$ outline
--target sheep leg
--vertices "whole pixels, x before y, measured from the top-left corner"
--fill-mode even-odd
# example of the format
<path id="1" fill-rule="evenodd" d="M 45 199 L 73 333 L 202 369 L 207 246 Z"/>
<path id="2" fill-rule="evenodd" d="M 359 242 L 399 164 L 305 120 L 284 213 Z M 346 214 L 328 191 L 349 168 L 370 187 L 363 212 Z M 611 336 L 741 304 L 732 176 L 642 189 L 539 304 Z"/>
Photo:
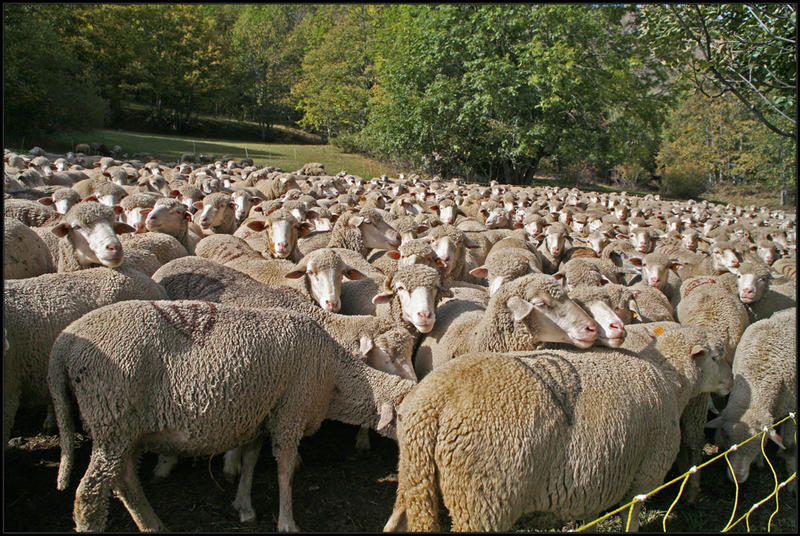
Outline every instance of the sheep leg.
<path id="1" fill-rule="evenodd" d="M 137 474 L 138 456 L 132 455 L 127 458 L 122 477 L 115 480 L 113 486 L 114 491 L 125 506 L 140 531 L 145 532 L 162 532 L 167 529 L 154 511 L 145 496 Z"/>
<path id="2" fill-rule="evenodd" d="M 396 504 L 389 519 L 383 528 L 383 532 L 408 532 L 408 527 L 405 507 L 398 507 Z"/>
<path id="3" fill-rule="evenodd" d="M 241 474 L 238 485 L 236 497 L 232 504 L 239 513 L 240 522 L 245 523 L 251 522 L 255 520 L 256 516 L 251 500 L 251 493 L 254 469 L 262 446 L 262 441 L 259 439 L 234 450 L 241 451 Z"/>
<path id="4" fill-rule="evenodd" d="M 106 450 L 96 445 L 92 451 L 88 468 L 77 488 L 73 511 L 73 518 L 76 523 L 76 532 L 103 531 L 107 520 L 111 482 L 115 476 L 121 474 L 123 461 L 118 457 L 109 457 Z"/>
<path id="5" fill-rule="evenodd" d="M 50 434 L 54 434 L 58 432 L 54 408 L 52 403 L 47 405 L 47 414 L 42 426 L 44 432 Z"/>
<path id="6" fill-rule="evenodd" d="M 357 432 L 355 448 L 361 451 L 370 451 L 369 426 L 362 425 Z"/>
<path id="7" fill-rule="evenodd" d="M 223 471 L 224 476 L 229 482 L 233 483 L 236 477 L 242 471 L 242 458 L 241 460 L 242 453 L 240 447 L 236 447 L 225 452 L 224 458 Z"/>
<path id="8" fill-rule="evenodd" d="M 174 456 L 159 455 L 158 458 L 157 463 L 153 471 L 153 477 L 152 479 L 154 482 L 165 478 L 169 475 L 177 463 L 178 458 Z"/>
<path id="9" fill-rule="evenodd" d="M 298 532 L 299 529 L 294 521 L 293 516 L 291 490 L 292 479 L 296 461 L 297 451 L 297 445 L 290 446 L 281 448 L 276 456 L 278 468 L 279 500 L 279 506 L 278 529 L 281 532 Z"/>

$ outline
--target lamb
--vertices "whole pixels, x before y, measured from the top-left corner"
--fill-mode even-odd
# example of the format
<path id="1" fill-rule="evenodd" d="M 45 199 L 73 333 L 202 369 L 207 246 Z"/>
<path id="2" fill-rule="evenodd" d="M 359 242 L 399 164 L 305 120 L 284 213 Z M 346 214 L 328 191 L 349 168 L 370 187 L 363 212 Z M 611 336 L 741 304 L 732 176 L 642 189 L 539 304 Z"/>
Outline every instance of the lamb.
<path id="1" fill-rule="evenodd" d="M 188 254 L 193 255 L 197 244 L 202 238 L 190 229 L 190 223 L 192 216 L 183 204 L 172 198 L 160 198 L 155 203 L 152 209 L 146 216 L 145 225 L 148 231 L 167 234 L 175 238 L 186 250 Z"/>
<path id="2" fill-rule="evenodd" d="M 53 345 L 48 375 L 60 431 L 62 454 L 57 489 L 65 490 L 74 461 L 73 424 L 69 391 L 73 392 L 93 442 L 90 465 L 77 489 L 73 516 L 78 531 L 104 530 L 108 509 L 108 496 L 111 489 L 120 497 L 140 530 L 161 531 L 166 529 L 144 496 L 134 469 L 141 453 L 149 450 L 167 454 L 210 455 L 242 444 L 246 461 L 234 504 L 244 522 L 255 517 L 249 497 L 253 471 L 264 431 L 268 432 L 278 465 L 279 499 L 278 531 L 299 530 L 293 519 L 291 482 L 301 436 L 313 434 L 326 417 L 352 424 L 366 424 L 391 438 L 394 406 L 415 383 L 374 369 L 344 349 L 311 319 L 284 309 L 249 309 L 197 301 L 129 301 L 94 311 L 68 326 Z M 164 359 L 179 354 L 192 359 Z M 109 333 L 126 333 L 124 337 L 110 337 Z M 191 325 L 184 319 L 196 318 Z"/>
<path id="3" fill-rule="evenodd" d="M 217 192 L 207 195 L 202 201 L 194 202 L 194 207 L 198 209 L 196 220 L 205 233 L 212 234 L 232 234 L 236 229 L 235 205 L 231 200 L 230 195 L 222 192 Z"/>
<path id="4" fill-rule="evenodd" d="M 792 307 L 776 313 L 747 327 L 736 350 L 733 365 L 734 382 L 727 404 L 719 416 L 705 424 L 709 428 L 721 428 L 725 447 L 740 443 L 789 413 L 796 411 L 796 308 Z M 739 447 L 731 456 L 730 461 L 733 471 L 728 470 L 728 477 L 741 484 L 747 480 L 751 463 L 760 453 L 759 441 L 751 441 Z M 772 428 L 767 435 L 785 452 L 788 474 L 796 472 L 796 457 L 794 446 L 794 432 L 791 421 L 786 421 L 780 435 Z"/>
<path id="5" fill-rule="evenodd" d="M 253 206 L 259 204 L 263 199 L 260 194 L 260 191 L 256 190 L 253 188 L 242 187 L 235 190 L 231 193 L 231 200 L 236 205 L 235 214 L 236 224 L 239 225 L 248 217 Z M 258 193 L 254 193 L 253 190 Z"/>
<path id="6" fill-rule="evenodd" d="M 661 335 L 650 350 L 641 356 L 620 349 L 577 353 L 561 350 L 501 354 L 482 352 L 469 353 L 434 371 L 406 396 L 398 410 L 397 436 L 400 454 L 396 503 L 384 530 L 438 531 L 438 496 L 443 499 L 455 531 L 509 531 L 520 515 L 538 513 L 541 525 L 596 517 L 600 512 L 661 485 L 679 448 L 678 416 L 687 400 L 701 392 L 726 392 L 730 382 L 730 366 L 721 359 L 722 341 L 698 329 L 686 328 Z M 638 530 L 641 503 L 635 503 L 630 531 Z"/>
<path id="7" fill-rule="evenodd" d="M 17 407 L 45 407 L 49 402 L 46 380 L 46 368 L 50 350 L 55 339 L 63 328 L 90 310 L 119 301 L 133 299 L 167 299 L 164 289 L 140 272 L 126 268 L 112 269 L 101 267 L 66 273 L 52 273 L 24 279 L 4 281 L 4 325 L 7 331 L 9 350 L 4 353 L 4 445 L 8 440 Z"/>
<path id="8" fill-rule="evenodd" d="M 115 209 L 94 201 L 84 201 L 73 206 L 63 217 L 62 222 L 52 228 L 52 232 L 61 239 L 59 243 L 59 253 L 57 261 L 57 271 L 62 272 L 79 270 L 98 265 L 103 265 L 113 268 L 119 266 L 123 260 L 123 249 L 117 234 L 133 232 L 133 228 L 127 224 L 115 220 Z"/>
<path id="9" fill-rule="evenodd" d="M 564 342 L 583 348 L 591 347 L 598 335 L 598 327 L 592 318 L 569 298 L 559 282 L 552 277 L 544 274 L 529 274 L 504 285 L 491 297 L 486 308 L 456 300 L 444 303 L 439 309 L 439 320 L 429 335 L 424 338 L 415 355 L 415 369 L 418 377 L 422 377 L 430 371 L 455 357 L 468 352 L 485 350 L 497 352 L 524 350 L 533 350 L 540 342 Z"/>
<path id="10" fill-rule="evenodd" d="M 4 223 L 4 262 L 3 279 L 21 279 L 36 276 L 47 273 L 55 272 L 55 267 L 52 255 L 46 243 L 30 228 L 15 218 L 6 217 Z"/>
<path id="11" fill-rule="evenodd" d="M 562 223 L 556 222 L 548 226 L 544 232 L 544 241 L 538 248 L 542 260 L 543 272 L 547 274 L 554 274 L 558 269 L 561 257 L 564 252 L 566 238 L 569 234 L 566 226 Z"/>
<path id="12" fill-rule="evenodd" d="M 174 237 L 164 233 L 155 232 L 140 233 L 123 235 L 120 240 L 125 250 L 125 257 L 127 261 L 133 252 L 138 250 L 152 254 L 155 258 L 160 266 L 174 259 L 189 255 L 186 248 Z"/>
<path id="13" fill-rule="evenodd" d="M 507 249 L 495 255 L 489 255 L 483 265 L 470 271 L 473 276 L 487 279 L 489 296 L 494 295 L 503 283 L 512 281 L 530 273 L 538 273 L 531 266 L 530 259 L 518 249 Z"/>

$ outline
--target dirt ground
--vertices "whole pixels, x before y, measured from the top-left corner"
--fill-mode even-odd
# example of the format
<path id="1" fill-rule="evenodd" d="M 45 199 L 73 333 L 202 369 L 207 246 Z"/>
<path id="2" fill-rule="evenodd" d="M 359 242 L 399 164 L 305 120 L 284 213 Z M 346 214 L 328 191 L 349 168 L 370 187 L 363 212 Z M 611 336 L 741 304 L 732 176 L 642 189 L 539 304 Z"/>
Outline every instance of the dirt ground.
<path id="1" fill-rule="evenodd" d="M 295 473 L 293 488 L 294 517 L 301 530 L 309 532 L 379 532 L 391 514 L 396 488 L 397 447 L 393 441 L 371 433 L 372 451 L 360 455 L 354 448 L 357 427 L 326 420 L 317 434 L 303 439 L 299 447 L 302 463 Z M 158 515 L 172 532 L 273 532 L 277 530 L 278 496 L 275 460 L 265 445 L 256 467 L 252 493 L 253 504 L 258 517 L 254 524 L 242 525 L 230 504 L 235 495 L 235 486 L 223 479 L 221 454 L 212 458 L 182 459 L 167 479 L 156 484 L 150 480 L 157 456 L 147 453 L 142 459 L 140 470 L 145 493 Z M 91 445 L 89 440 L 82 439 L 76 452 L 76 462 L 69 489 L 60 493 L 55 486 L 60 452 L 57 435 L 42 434 L 33 422 L 41 422 L 39 415 L 31 417 L 21 412 L 4 458 L 4 532 L 69 532 L 73 530 L 72 505 L 77 485 L 87 466 Z M 698 502 L 692 506 L 680 500 L 666 523 L 669 532 L 720 531 L 729 520 L 736 497 L 734 485 L 726 479 L 724 459 L 703 469 L 703 488 Z M 762 470 L 753 469 L 749 481 L 741 485 L 736 518 L 774 489 L 774 479 L 766 465 Z M 641 532 L 662 532 L 663 515 L 677 495 L 677 484 L 646 500 Z M 797 497 L 782 489 L 779 498 L 779 510 L 772 520 L 771 532 L 795 533 L 797 524 Z M 137 528 L 120 501 L 112 497 L 106 531 L 135 532 Z M 774 497 L 750 517 L 750 530 L 764 533 L 776 505 Z M 623 531 L 617 515 L 595 528 L 600 532 Z M 779 479 L 786 478 L 783 461 L 772 456 Z M 518 532 L 535 529 L 522 518 L 515 528 Z M 442 530 L 448 529 L 446 511 L 442 508 Z M 743 520 L 732 532 L 744 532 L 748 527 Z M 581 524 L 571 523 L 561 530 L 575 529 Z M 708 451 L 706 460 L 716 453 Z"/>

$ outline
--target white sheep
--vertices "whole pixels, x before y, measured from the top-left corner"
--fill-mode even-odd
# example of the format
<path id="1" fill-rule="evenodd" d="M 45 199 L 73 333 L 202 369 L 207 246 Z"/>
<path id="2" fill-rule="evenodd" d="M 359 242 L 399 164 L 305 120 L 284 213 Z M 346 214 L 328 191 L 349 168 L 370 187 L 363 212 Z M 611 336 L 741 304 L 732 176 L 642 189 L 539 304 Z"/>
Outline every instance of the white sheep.
<path id="1" fill-rule="evenodd" d="M 196 246 L 202 237 L 191 229 L 192 214 L 186 209 L 185 205 L 174 199 L 168 198 L 161 198 L 156 201 L 152 209 L 146 213 L 145 225 L 148 231 L 167 234 L 177 239 L 185 248 L 190 255 L 194 254 Z"/>
<path id="2" fill-rule="evenodd" d="M 740 443 L 797 409 L 796 402 L 797 381 L 796 376 L 796 306 L 775 313 L 770 317 L 756 322 L 747 327 L 736 350 L 733 362 L 733 385 L 727 404 L 719 416 L 705 424 L 709 428 L 722 428 L 725 449 Z M 728 471 L 728 476 L 741 484 L 747 480 L 752 461 L 761 454 L 760 441 L 754 440 L 737 448 L 729 460 L 734 472 Z M 783 425 L 780 435 L 773 427 L 766 435 L 780 447 L 786 459 L 787 470 L 790 475 L 796 471 L 795 426 L 790 420 Z"/>
<path id="3" fill-rule="evenodd" d="M 39 235 L 30 228 L 15 218 L 6 217 L 4 221 L 4 258 L 3 279 L 19 279 L 36 276 L 46 273 L 55 272 L 55 266 L 52 255 L 47 245 Z"/>
<path id="4" fill-rule="evenodd" d="M 195 202 L 193 206 L 198 210 L 194 219 L 197 224 L 202 228 L 204 233 L 209 234 L 232 234 L 236 229 L 235 204 L 232 202 L 229 194 L 222 192 L 209 193 L 202 201 Z"/>
<path id="5" fill-rule="evenodd" d="M 71 412 L 70 390 L 77 400 L 82 420 L 93 440 L 90 465 L 77 488 L 73 516 L 78 531 L 95 531 L 104 529 L 108 510 L 108 496 L 111 489 L 121 499 L 141 531 L 162 531 L 166 529 L 146 499 L 135 471 L 140 454 L 145 451 L 189 455 L 212 455 L 242 444 L 245 459 L 234 505 L 244 521 L 255 518 L 250 499 L 252 475 L 264 432 L 268 432 L 278 467 L 279 499 L 278 531 L 299 530 L 293 519 L 291 483 L 301 437 L 315 432 L 326 417 L 350 424 L 367 424 L 386 435 L 393 436 L 393 408 L 415 383 L 373 369 L 343 348 L 311 319 L 286 309 L 249 309 L 197 301 L 128 301 L 93 311 L 67 327 L 53 345 L 48 375 L 60 432 L 62 453 L 57 489 L 66 489 L 74 459 L 74 424 Z"/>
<path id="6" fill-rule="evenodd" d="M 7 442 L 17 407 L 44 408 L 49 402 L 46 380 L 46 367 L 51 347 L 60 331 L 71 322 L 91 310 L 118 301 L 133 299 L 166 299 L 165 290 L 144 274 L 127 268 L 111 269 L 103 267 L 64 273 L 52 273 L 24 279 L 4 281 L 4 323 L 10 348 L 4 355 L 4 444 Z"/>
<path id="7" fill-rule="evenodd" d="M 701 392 L 726 392 L 730 382 L 730 367 L 721 357 L 722 341 L 700 330 L 689 328 L 662 334 L 651 349 L 638 356 L 624 350 L 600 350 L 580 353 L 558 350 L 503 354 L 480 352 L 465 355 L 430 373 L 406 396 L 398 411 L 397 435 L 400 453 L 397 496 L 393 513 L 383 530 L 438 531 L 438 497 L 442 497 L 455 531 L 508 531 L 522 514 L 535 513 L 548 515 L 550 523 L 595 517 L 604 510 L 657 487 L 667 473 L 679 447 L 678 416 L 689 398 Z M 642 503 L 635 504 L 630 531 L 638 530 L 638 514 Z"/>

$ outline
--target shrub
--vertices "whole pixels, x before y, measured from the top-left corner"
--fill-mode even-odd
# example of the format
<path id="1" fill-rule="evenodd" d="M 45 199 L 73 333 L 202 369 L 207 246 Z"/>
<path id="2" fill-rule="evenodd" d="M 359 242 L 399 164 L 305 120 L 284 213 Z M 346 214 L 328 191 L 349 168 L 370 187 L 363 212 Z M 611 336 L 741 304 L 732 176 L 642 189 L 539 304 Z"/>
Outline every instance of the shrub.
<path id="1" fill-rule="evenodd" d="M 662 179 L 662 192 L 668 196 L 680 198 L 695 198 L 706 191 L 706 182 L 705 173 L 702 167 L 693 163 L 684 162 L 673 165 L 666 166 L 661 173 Z"/>

